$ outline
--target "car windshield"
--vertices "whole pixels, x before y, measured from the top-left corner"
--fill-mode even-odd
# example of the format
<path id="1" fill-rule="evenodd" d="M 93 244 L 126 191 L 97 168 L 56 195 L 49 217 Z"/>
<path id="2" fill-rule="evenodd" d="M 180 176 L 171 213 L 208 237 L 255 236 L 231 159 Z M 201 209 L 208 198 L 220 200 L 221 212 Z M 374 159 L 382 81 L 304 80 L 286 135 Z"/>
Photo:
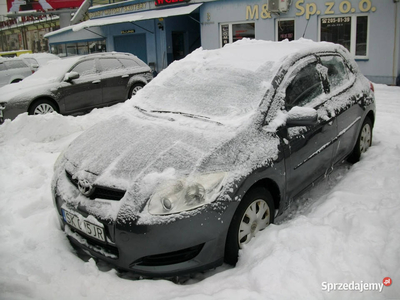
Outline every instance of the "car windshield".
<path id="1" fill-rule="evenodd" d="M 162 72 L 135 97 L 134 105 L 140 109 L 155 113 L 164 113 L 180 114 L 192 117 L 199 117 L 225 123 L 232 121 L 246 119 L 257 110 L 268 88 L 271 75 L 266 67 L 262 73 L 257 67 L 247 68 L 224 59 L 224 57 L 213 57 L 212 53 L 198 51 L 197 54 L 192 55 L 191 59 L 175 62 Z M 203 59 L 204 54 L 207 58 Z"/>
<path id="2" fill-rule="evenodd" d="M 35 82 L 41 81 L 52 82 L 57 81 L 61 81 L 66 73 L 71 67 L 80 57 L 71 57 L 73 58 L 68 58 L 57 60 L 51 61 L 47 64 L 40 68 L 35 73 L 28 77 L 22 81 L 26 84 L 35 84 Z"/>

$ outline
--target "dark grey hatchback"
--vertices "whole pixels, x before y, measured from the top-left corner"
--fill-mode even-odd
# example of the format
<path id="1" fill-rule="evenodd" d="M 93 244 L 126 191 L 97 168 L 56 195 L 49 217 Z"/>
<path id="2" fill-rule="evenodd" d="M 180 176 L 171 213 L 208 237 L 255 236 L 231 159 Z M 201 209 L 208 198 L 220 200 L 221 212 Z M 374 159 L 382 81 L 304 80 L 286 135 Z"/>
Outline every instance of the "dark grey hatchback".
<path id="1" fill-rule="evenodd" d="M 308 40 L 276 42 L 243 40 L 216 50 L 197 50 L 183 60 L 175 62 L 162 72 L 132 100 L 125 103 L 120 114 L 89 129 L 74 141 L 60 156 L 56 163 L 52 186 L 55 205 L 61 226 L 71 243 L 77 248 L 98 259 L 106 261 L 118 269 L 127 270 L 139 275 L 153 277 L 166 277 L 192 273 L 220 265 L 224 261 L 235 265 L 239 250 L 290 206 L 291 202 L 315 182 L 328 174 L 335 165 L 346 159 L 357 161 L 371 145 L 375 111 L 373 85 L 359 72 L 356 64 L 342 46 L 329 43 L 316 43 Z"/>
<path id="2" fill-rule="evenodd" d="M 153 78 L 150 67 L 134 55 L 127 53 L 110 52 L 85 55 L 51 61 L 32 75 L 17 84 L 10 85 L 0 88 L 0 124 L 6 119 L 13 119 L 18 115 L 25 112 L 34 115 L 55 112 L 63 114 L 80 114 L 99 107 L 107 106 L 124 101 L 132 96 Z"/>

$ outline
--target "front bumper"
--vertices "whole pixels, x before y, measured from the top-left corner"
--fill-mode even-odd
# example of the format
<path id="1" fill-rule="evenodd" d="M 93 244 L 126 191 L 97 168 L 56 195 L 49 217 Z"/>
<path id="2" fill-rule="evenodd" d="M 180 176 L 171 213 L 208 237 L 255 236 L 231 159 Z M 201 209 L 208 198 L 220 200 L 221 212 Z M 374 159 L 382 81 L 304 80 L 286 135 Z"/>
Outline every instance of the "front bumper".
<path id="1" fill-rule="evenodd" d="M 235 202 L 225 202 L 216 209 L 211 205 L 202 208 L 196 215 L 188 216 L 170 221 L 162 222 L 165 217 L 160 217 L 160 223 L 151 225 L 143 225 L 136 222 L 129 224 L 124 224 L 114 221 L 97 220 L 103 224 L 107 238 L 105 243 L 88 236 L 68 225 L 60 214 L 60 209 L 64 202 L 59 195 L 55 200 L 61 226 L 66 233 L 72 245 L 93 257 L 105 261 L 118 269 L 128 271 L 141 276 L 150 277 L 169 277 L 190 274 L 222 265 L 225 248 L 225 241 L 231 218 L 236 208 Z M 86 212 L 74 209 L 77 214 L 85 215 Z"/>

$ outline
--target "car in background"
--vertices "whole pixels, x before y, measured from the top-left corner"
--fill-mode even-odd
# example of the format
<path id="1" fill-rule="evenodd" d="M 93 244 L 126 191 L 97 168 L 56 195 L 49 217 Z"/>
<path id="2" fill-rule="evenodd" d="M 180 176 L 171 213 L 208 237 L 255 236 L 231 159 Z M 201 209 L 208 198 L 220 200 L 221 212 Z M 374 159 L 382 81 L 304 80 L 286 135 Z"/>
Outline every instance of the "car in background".
<path id="1" fill-rule="evenodd" d="M 19 56 L 21 58 L 30 66 L 32 71 L 34 71 L 34 72 L 38 70 L 38 68 L 43 66 L 48 62 L 52 60 L 58 60 L 62 58 L 50 53 L 35 53 L 33 54 L 23 54 Z"/>
<path id="2" fill-rule="evenodd" d="M 52 183 L 52 192 L 59 223 L 74 247 L 121 270 L 126 270 L 145 277 L 170 277 L 188 274 L 215 267 L 225 262 L 235 264 L 240 250 L 285 211 L 299 195 L 330 173 L 335 166 L 346 159 L 356 162 L 371 145 L 375 113 L 374 87 L 360 72 L 357 65 L 343 46 L 330 43 L 318 43 L 307 40 L 272 42 L 245 39 L 215 50 L 199 49 L 165 69 L 130 102 L 125 103 L 119 115 L 95 125 L 73 141 L 57 160 Z"/>
<path id="3" fill-rule="evenodd" d="M 111 105 L 128 99 L 153 79 L 150 67 L 133 54 L 112 52 L 114 53 L 99 53 L 72 57 L 49 62 L 28 78 L 18 84 L 6 86 L 0 89 L 0 123 L 6 119 L 13 119 L 20 114 L 26 112 L 33 115 L 55 112 L 62 114 L 82 114 L 92 109 Z"/>
<path id="4" fill-rule="evenodd" d="M 13 50 L 9 51 L 1 51 L 0 54 L 1 57 L 6 58 L 6 57 L 10 58 L 22 55 L 23 54 L 32 53 L 32 51 L 30 50 Z"/>
<path id="5" fill-rule="evenodd" d="M 33 70 L 20 58 L 0 58 L 0 87 L 7 85 L 11 83 L 16 83 L 33 74 Z"/>

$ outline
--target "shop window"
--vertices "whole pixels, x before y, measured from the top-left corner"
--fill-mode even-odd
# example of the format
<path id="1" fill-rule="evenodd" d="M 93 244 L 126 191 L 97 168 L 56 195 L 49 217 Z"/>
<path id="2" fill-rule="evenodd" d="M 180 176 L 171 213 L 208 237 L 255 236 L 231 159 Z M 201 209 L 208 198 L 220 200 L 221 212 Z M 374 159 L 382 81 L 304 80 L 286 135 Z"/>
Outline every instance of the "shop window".
<path id="1" fill-rule="evenodd" d="M 295 20 L 277 20 L 277 32 L 276 37 L 277 35 L 277 40 L 280 41 L 287 39 L 290 41 L 295 39 Z"/>
<path id="2" fill-rule="evenodd" d="M 220 28 L 221 30 L 221 46 L 224 46 L 225 44 L 232 43 L 238 40 L 245 38 L 255 39 L 255 23 L 232 23 L 230 24 L 221 24 Z"/>
<path id="3" fill-rule="evenodd" d="M 72 43 L 52 44 L 50 45 L 51 53 L 58 55 L 60 57 L 79 55 L 90 54 L 88 53 L 106 52 L 106 44 L 105 40 L 97 40 L 99 41 L 94 41 L 78 42 Z"/>
<path id="4" fill-rule="evenodd" d="M 364 58 L 368 56 L 368 16 L 348 16 L 344 17 L 322 17 L 320 20 L 320 41 L 327 41 L 337 43 L 342 45 L 350 51 L 355 57 Z"/>

